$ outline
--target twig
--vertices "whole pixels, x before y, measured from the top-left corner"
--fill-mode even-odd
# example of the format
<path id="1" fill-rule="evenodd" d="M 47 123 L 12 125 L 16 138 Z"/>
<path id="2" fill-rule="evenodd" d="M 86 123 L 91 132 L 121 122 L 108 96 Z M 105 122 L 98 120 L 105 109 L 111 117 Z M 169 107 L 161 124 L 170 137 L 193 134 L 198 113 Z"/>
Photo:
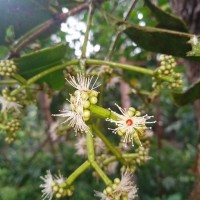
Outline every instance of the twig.
<path id="1" fill-rule="evenodd" d="M 11 46 L 11 50 L 7 58 L 10 59 L 18 56 L 19 52 L 31 42 L 37 38 L 43 33 L 49 30 L 51 27 L 61 23 L 62 21 L 66 20 L 69 16 L 74 15 L 79 12 L 88 8 L 89 4 L 87 3 L 85 3 L 70 10 L 69 12 L 65 13 L 61 13 L 57 14 L 54 18 L 50 19 L 47 21 L 37 26 L 25 34 L 17 41 Z"/>
<path id="2" fill-rule="evenodd" d="M 106 60 L 110 60 L 116 47 L 116 45 L 120 35 L 121 35 L 121 30 L 119 29 L 116 33 L 116 35 L 115 35 L 113 40 L 109 48 L 108 54 L 106 58 L 104 59 Z M 136 4 L 137 2 L 137 0 L 132 0 L 127 10 L 124 15 L 123 19 L 125 22 L 128 18 L 132 10 Z"/>
<path id="3" fill-rule="evenodd" d="M 82 48 L 82 53 L 81 57 L 82 59 L 86 58 L 86 55 L 87 45 L 89 37 L 89 33 L 91 26 L 92 22 L 92 18 L 94 11 L 94 7 L 92 2 L 91 1 L 89 8 L 89 10 L 87 22 L 87 28 L 85 34 L 84 40 Z"/>

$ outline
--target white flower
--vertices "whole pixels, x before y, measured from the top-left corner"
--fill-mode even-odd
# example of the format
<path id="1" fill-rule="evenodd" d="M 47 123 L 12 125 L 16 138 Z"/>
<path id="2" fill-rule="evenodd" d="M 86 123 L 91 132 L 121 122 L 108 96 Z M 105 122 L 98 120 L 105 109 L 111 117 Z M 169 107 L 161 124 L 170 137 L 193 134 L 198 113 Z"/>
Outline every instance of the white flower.
<path id="1" fill-rule="evenodd" d="M 68 121 L 68 125 L 71 127 L 73 127 L 76 133 L 81 132 L 86 132 L 91 133 L 90 129 L 89 128 L 85 123 L 83 119 L 83 115 L 74 111 L 67 110 L 62 110 L 61 112 L 63 113 L 59 114 L 53 114 L 53 116 L 55 116 L 67 118 L 64 122 L 61 123 L 67 123 Z"/>
<path id="2" fill-rule="evenodd" d="M 100 200 L 112 200 L 110 198 L 106 196 L 103 192 L 95 191 L 94 197 L 95 196 L 100 198 Z"/>
<path id="3" fill-rule="evenodd" d="M 128 197 L 127 198 L 127 200 L 134 200 L 137 196 L 137 189 L 134 182 L 133 178 L 133 174 L 130 174 L 132 173 L 125 171 L 122 175 L 121 182 L 119 179 L 117 180 L 118 184 L 116 187 L 116 188 L 109 192 L 103 192 L 95 191 L 95 196 L 100 198 L 102 200 L 114 200 L 119 199 L 124 196 Z M 116 183 L 115 184 L 116 186 Z"/>
<path id="4" fill-rule="evenodd" d="M 74 128 L 74 129 L 76 133 L 81 132 L 87 132 L 91 133 L 90 129 L 89 128 L 86 124 L 84 120 L 83 119 L 83 114 L 84 110 L 83 106 L 84 102 L 81 98 L 73 96 L 72 96 L 74 100 L 73 101 L 68 100 L 70 104 L 69 108 L 65 109 L 61 111 L 63 113 L 59 114 L 53 114 L 53 116 L 63 117 L 67 119 L 62 123 L 68 123 L 69 126 Z M 71 107 L 72 108 L 74 109 L 70 110 L 70 107 Z"/>
<path id="5" fill-rule="evenodd" d="M 74 76 L 70 76 L 70 79 L 72 80 L 68 80 L 66 79 L 68 82 L 69 83 L 75 88 L 79 91 L 81 92 L 85 92 L 96 89 L 96 88 L 100 86 L 100 85 L 95 86 L 96 83 L 98 79 L 98 76 L 92 85 L 93 75 L 91 78 L 83 76 L 84 75 L 78 74 L 76 78 Z"/>
<path id="6" fill-rule="evenodd" d="M 116 188 L 114 192 L 122 194 L 126 193 L 128 197 L 128 200 L 134 200 L 137 196 L 137 189 L 135 185 L 134 180 L 133 174 L 127 171 L 125 171 L 122 175 L 122 176 L 121 180 L 119 184 Z"/>
<path id="7" fill-rule="evenodd" d="M 43 195 L 42 193 L 42 197 L 43 199 L 47 199 L 51 200 L 53 197 L 54 192 L 53 190 L 54 180 L 52 175 L 50 171 L 51 170 L 48 170 L 46 175 L 43 177 L 40 178 L 44 181 L 44 184 L 41 184 L 40 187 L 43 188 L 42 191 Z"/>
<path id="8" fill-rule="evenodd" d="M 125 135 L 124 138 L 124 142 L 127 143 L 132 142 L 132 146 L 133 144 L 133 135 L 135 135 L 139 141 L 138 131 L 140 128 L 144 128 L 147 129 L 146 125 L 151 123 L 155 123 L 155 121 L 152 121 L 148 122 L 147 120 L 151 119 L 154 116 L 148 116 L 147 114 L 143 116 L 130 116 L 129 112 L 128 112 L 120 107 L 116 104 L 116 105 L 122 114 L 118 114 L 118 113 L 112 111 L 118 118 L 118 120 L 108 119 L 106 120 L 116 124 L 118 128 L 112 129 L 115 134 L 119 132 L 121 132 Z"/>
<path id="9" fill-rule="evenodd" d="M 59 185 L 60 185 L 65 182 L 65 180 L 63 176 L 62 176 L 60 172 L 59 171 L 59 175 L 55 176 L 55 178 L 54 182 L 58 184 Z"/>
<path id="10" fill-rule="evenodd" d="M 23 107 L 21 105 L 15 102 L 11 102 L 7 100 L 2 96 L 0 96 L 1 111 L 2 112 L 10 110 L 14 109 L 12 110 L 15 110 L 18 114 L 20 111 L 20 107 Z"/>
<path id="11" fill-rule="evenodd" d="M 42 196 L 43 200 L 46 199 L 52 200 L 50 199 L 52 199 L 55 192 L 54 193 L 53 187 L 56 185 L 60 186 L 61 184 L 65 182 L 65 180 L 63 176 L 62 176 L 60 172 L 58 176 L 53 177 L 50 171 L 51 170 L 48 170 L 46 175 L 43 177 L 40 178 L 44 181 L 44 184 L 41 184 L 40 186 L 42 189 L 42 194 L 43 192 Z"/>
<path id="12" fill-rule="evenodd" d="M 53 116 L 64 117 L 67 119 L 62 123 L 68 123 L 69 125 L 70 126 L 74 128 L 76 133 L 81 132 L 91 133 L 90 128 L 86 125 L 85 121 L 90 118 L 88 116 L 84 118 L 84 106 L 87 101 L 90 105 L 90 102 L 88 101 L 89 95 L 86 93 L 92 91 L 96 96 L 96 92 L 97 94 L 99 93 L 93 90 L 99 86 L 95 86 L 97 79 L 92 84 L 93 80 L 92 82 L 93 77 L 89 78 L 85 77 L 80 74 L 78 74 L 76 78 L 74 76 L 70 76 L 70 80 L 67 80 L 73 87 L 77 89 L 74 94 L 73 96 L 72 94 L 69 101 L 70 105 L 69 109 L 67 109 L 60 111 L 63 113 L 59 114 L 53 114 Z M 88 115 L 90 115 L 90 111 L 87 111 Z"/>

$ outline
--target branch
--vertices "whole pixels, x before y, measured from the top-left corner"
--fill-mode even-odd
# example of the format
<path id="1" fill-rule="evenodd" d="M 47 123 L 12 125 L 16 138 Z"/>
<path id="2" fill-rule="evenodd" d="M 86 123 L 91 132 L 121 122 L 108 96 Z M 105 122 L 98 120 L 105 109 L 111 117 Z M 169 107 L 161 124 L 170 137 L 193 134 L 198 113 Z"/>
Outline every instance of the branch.
<path id="1" fill-rule="evenodd" d="M 19 52 L 24 48 L 30 43 L 37 38 L 43 33 L 46 32 L 52 27 L 58 24 L 59 24 L 65 20 L 70 16 L 82 11 L 83 10 L 87 9 L 89 5 L 88 3 L 85 3 L 70 10 L 69 12 L 65 13 L 61 13 L 57 15 L 53 18 L 48 20 L 41 24 L 35 27 L 31 30 L 25 34 L 14 43 L 12 47 L 11 45 L 11 50 L 7 58 L 10 59 L 14 57 L 18 56 Z"/>
<path id="2" fill-rule="evenodd" d="M 120 35 L 121 35 L 121 31 L 122 32 L 120 28 L 119 28 L 114 37 L 114 39 L 111 44 L 109 48 L 108 54 L 105 60 L 110 60 L 114 51 L 118 40 Z M 129 6 L 125 12 L 123 19 L 125 21 L 127 20 L 132 10 L 137 2 L 137 0 L 132 0 Z"/>
<path id="3" fill-rule="evenodd" d="M 86 55 L 87 45 L 89 37 L 89 33 L 92 23 L 92 18 L 94 11 L 94 7 L 92 3 L 90 3 L 88 16 L 87 23 L 87 28 L 85 34 L 84 40 L 82 48 L 82 53 L 81 57 L 82 59 L 86 58 Z"/>

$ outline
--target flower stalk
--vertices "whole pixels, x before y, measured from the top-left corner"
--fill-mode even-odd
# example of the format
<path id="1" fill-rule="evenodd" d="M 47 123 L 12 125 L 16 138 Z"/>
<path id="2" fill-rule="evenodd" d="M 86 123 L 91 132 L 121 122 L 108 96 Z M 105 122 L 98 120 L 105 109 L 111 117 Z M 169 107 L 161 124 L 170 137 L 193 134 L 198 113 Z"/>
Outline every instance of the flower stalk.
<path id="1" fill-rule="evenodd" d="M 66 184 L 70 185 L 75 181 L 78 176 L 79 176 L 86 170 L 90 167 L 90 163 L 88 160 L 86 161 L 81 165 L 67 178 L 66 183 Z"/>
<path id="2" fill-rule="evenodd" d="M 114 120 L 117 120 L 118 118 L 114 113 L 109 110 L 106 109 L 96 105 L 90 105 L 89 109 L 90 109 L 91 112 L 99 117 L 106 119 L 106 118 L 110 118 Z"/>
<path id="3" fill-rule="evenodd" d="M 95 66 L 107 65 L 111 67 L 124 69 L 152 76 L 154 76 L 155 73 L 154 70 L 144 68 L 137 66 L 128 65 L 119 63 L 101 60 L 89 59 L 85 59 L 85 64 L 88 65 L 97 65 Z M 12 91 L 11 94 L 13 96 L 17 94 L 30 85 L 34 83 L 42 78 L 47 75 L 62 69 L 64 69 L 69 66 L 74 65 L 78 65 L 80 62 L 80 60 L 71 60 L 73 61 L 66 62 L 60 65 L 58 65 L 49 69 L 45 70 L 42 72 L 38 74 L 27 80 L 26 84 L 25 84 L 18 88 Z M 161 80 L 169 82 L 173 82 L 174 81 L 171 77 L 167 76 L 161 76 L 160 79 Z"/>
<path id="4" fill-rule="evenodd" d="M 94 144 L 94 140 L 92 135 L 88 133 L 86 135 L 87 145 L 88 161 L 89 161 L 91 165 L 99 175 L 106 185 L 108 185 L 112 183 L 112 182 L 104 172 L 98 165 L 96 161 L 95 160 Z M 91 126 L 90 127 L 91 129 Z"/>
<path id="5" fill-rule="evenodd" d="M 82 48 L 82 53 L 81 57 L 82 59 L 86 58 L 87 42 L 88 44 L 89 37 L 89 33 L 92 23 L 92 19 L 94 11 L 94 7 L 92 1 L 89 6 L 89 10 L 87 22 L 87 27 L 86 31 L 84 35 L 84 40 Z"/>
<path id="6" fill-rule="evenodd" d="M 105 144 L 107 147 L 115 156 L 123 165 L 126 165 L 126 163 L 121 154 L 110 142 L 104 135 L 100 130 L 99 132 L 99 129 L 95 126 L 93 126 L 93 129 L 95 132 L 101 139 Z"/>

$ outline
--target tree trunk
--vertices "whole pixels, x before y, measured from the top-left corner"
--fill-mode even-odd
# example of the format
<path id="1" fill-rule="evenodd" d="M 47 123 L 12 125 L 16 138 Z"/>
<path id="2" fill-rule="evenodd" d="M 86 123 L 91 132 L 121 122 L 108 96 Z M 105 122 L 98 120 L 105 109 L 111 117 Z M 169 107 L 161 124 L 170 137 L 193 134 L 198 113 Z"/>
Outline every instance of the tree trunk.
<path id="1" fill-rule="evenodd" d="M 179 16 L 187 23 L 189 30 L 189 32 L 195 34 L 199 34 L 200 32 L 200 25 L 199 21 L 200 17 L 200 0 L 170 0 L 172 7 L 174 13 Z M 190 200 L 200 200 L 200 145 L 199 143 L 197 150 L 197 157 L 196 176 L 197 178 L 196 183 L 192 191 L 190 196 Z M 187 75 L 190 83 L 194 83 L 200 76 L 200 63 L 189 61 L 185 61 L 185 62 L 187 69 Z M 198 134 L 200 138 L 200 100 L 196 100 L 194 103 L 194 109 L 195 109 L 198 128 Z"/>

